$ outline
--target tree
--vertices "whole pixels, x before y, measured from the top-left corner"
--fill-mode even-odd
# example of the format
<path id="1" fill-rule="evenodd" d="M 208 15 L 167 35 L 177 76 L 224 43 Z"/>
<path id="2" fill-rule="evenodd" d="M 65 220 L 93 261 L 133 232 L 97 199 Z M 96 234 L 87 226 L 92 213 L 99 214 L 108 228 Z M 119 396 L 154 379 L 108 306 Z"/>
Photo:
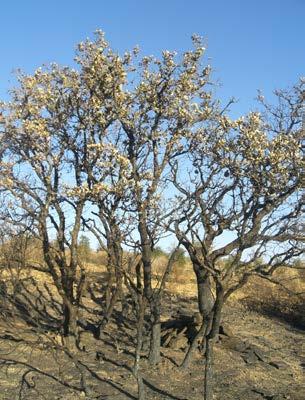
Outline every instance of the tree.
<path id="1" fill-rule="evenodd" d="M 88 262 L 89 257 L 91 252 L 90 241 L 88 237 L 84 235 L 81 235 L 78 244 L 80 257 L 83 261 L 84 262 Z"/>
<path id="2" fill-rule="evenodd" d="M 133 295 L 137 330 L 135 374 L 140 383 L 139 364 L 144 322 L 149 319 L 150 348 L 149 359 L 152 365 L 160 361 L 161 308 L 165 283 L 183 245 L 190 259 L 197 279 L 199 310 L 203 318 L 202 326 L 185 359 L 184 366 L 188 364 L 199 336 L 204 335 L 206 349 L 205 386 L 205 400 L 211 399 L 210 377 L 212 370 L 213 343 L 217 335 L 223 306 L 227 298 L 253 274 L 270 275 L 280 266 L 292 266 L 295 259 L 303 254 L 303 235 L 301 230 L 304 207 L 304 142 L 300 116 L 304 97 L 303 81 L 290 92 L 277 92 L 279 103 L 277 107 L 265 106 L 265 114 L 253 113 L 234 121 L 228 117 L 227 109 L 214 99 L 210 89 L 210 67 L 203 63 L 204 48 L 199 37 L 193 36 L 193 48 L 178 58 L 174 52 L 164 51 L 160 58 L 148 57 L 139 58 L 137 49 L 120 56 L 110 48 L 102 32 L 97 32 L 94 40 L 79 44 L 76 56 L 77 70 L 53 64 L 30 75 L 19 74 L 19 88 L 12 91 L 11 101 L 0 105 L 0 167 L 1 221 L 41 242 L 43 261 L 36 266 L 51 275 L 62 302 L 64 336 L 77 336 L 78 314 L 85 283 L 84 249 L 88 244 L 81 236 L 82 231 L 90 232 L 107 255 L 106 306 L 97 330 L 102 332 L 119 299 L 124 303 L 124 283 Z M 172 253 L 160 282 L 154 283 L 153 257 L 160 240 L 169 233 L 176 234 L 177 246 Z"/>
<path id="3" fill-rule="evenodd" d="M 143 270 L 144 292 L 151 311 L 152 322 L 151 363 L 157 363 L 160 356 L 160 296 L 152 288 L 152 252 L 162 233 L 160 222 L 164 215 L 160 200 L 169 161 L 180 154 L 179 140 L 187 135 L 192 124 L 207 118 L 210 95 L 205 91 L 209 70 L 200 64 L 203 51 L 198 38 L 194 37 L 195 50 L 185 53 L 180 63 L 175 62 L 175 54 L 165 51 L 161 60 L 145 57 L 135 65 L 136 50 L 121 57 L 111 50 L 102 33 L 98 31 L 95 42 L 87 41 L 79 45 L 76 60 L 80 67 L 79 72 L 67 67 L 61 68 L 54 64 L 45 69 L 38 69 L 33 76 L 19 75 L 19 88 L 12 91 L 12 101 L 1 106 L 1 185 L 7 206 L 13 205 L 16 211 L 3 214 L 3 219 L 21 226 L 42 240 L 45 265 L 52 276 L 64 303 L 65 326 L 64 331 L 66 335 L 76 330 L 77 310 L 85 278 L 84 270 L 80 258 L 78 242 L 82 223 L 98 237 L 105 239 L 110 267 L 114 267 L 118 286 L 121 286 L 122 255 L 122 241 L 126 242 L 140 251 Z M 90 219 L 85 211 L 86 203 L 95 208 Z M 120 225 L 123 215 L 127 222 L 123 230 Z M 201 99 L 201 107 L 195 101 L 196 97 Z"/>
<path id="4" fill-rule="evenodd" d="M 81 226 L 81 217 L 86 202 L 80 200 L 73 203 L 69 197 L 67 179 L 74 183 L 73 187 L 81 187 L 82 183 L 80 160 L 74 158 L 73 149 L 62 146 L 62 139 L 66 134 L 73 115 L 69 102 L 71 93 L 64 91 L 63 81 L 75 82 L 76 75 L 73 71 L 53 65 L 49 71 L 37 70 L 33 76 L 19 75 L 20 87 L 12 91 L 12 102 L 2 105 L 0 179 L 3 204 L 1 220 L 12 226 L 16 226 L 40 240 L 42 245 L 44 261 L 41 266 L 52 276 L 54 283 L 63 302 L 63 332 L 65 336 L 71 335 L 76 336 L 78 307 L 85 279 L 85 273 L 78 254 L 78 239 Z"/>
<path id="5" fill-rule="evenodd" d="M 88 41 L 80 44 L 77 60 L 81 67 L 78 86 L 81 93 L 74 93 L 71 103 L 75 104 L 74 129 L 65 137 L 67 147 L 72 146 L 78 160 L 84 159 L 82 172 L 86 175 L 86 185 L 73 191 L 76 197 L 88 200 L 98 208 L 94 214 L 96 218 L 83 218 L 86 225 L 96 236 L 109 255 L 109 265 L 116 273 L 119 281 L 122 268 L 122 242 L 133 251 L 137 249 L 141 256 L 144 292 L 150 309 L 151 319 L 151 342 L 150 361 L 154 364 L 158 363 L 160 356 L 160 292 L 152 287 L 152 269 L 153 251 L 159 240 L 165 233 L 162 223 L 172 211 L 164 207 L 166 200 L 166 176 L 169 171 L 170 161 L 178 157 L 183 147 L 180 142 L 191 133 L 192 126 L 210 117 L 213 112 L 211 94 L 205 89 L 209 76 L 209 67 L 201 65 L 204 50 L 198 37 L 193 37 L 194 49 L 185 53 L 180 61 L 175 60 L 175 53 L 164 51 L 160 60 L 152 57 L 143 57 L 140 61 L 136 61 L 137 50 L 120 57 L 113 52 L 104 38 L 103 34 L 98 32 L 95 42 Z"/>
<path id="6" fill-rule="evenodd" d="M 211 380 L 213 351 L 213 344 L 218 334 L 222 308 L 228 297 L 245 283 L 251 275 L 270 276 L 277 268 L 284 266 L 292 269 L 296 259 L 304 253 L 305 235 L 297 228 L 304 219 L 305 198 L 304 193 L 304 137 L 301 127 L 301 114 L 303 81 L 290 92 L 277 92 L 279 107 L 265 106 L 265 114 L 251 113 L 246 117 L 233 121 L 221 112 L 215 121 L 210 121 L 208 126 L 196 129 L 186 145 L 188 150 L 184 159 L 172 163 L 172 183 L 177 192 L 176 201 L 177 212 L 172 221 L 172 230 L 189 254 L 197 280 L 198 290 L 198 308 L 204 318 L 200 333 L 204 335 L 205 343 L 205 381 L 204 398 L 208 400 L 212 398 Z M 184 361 L 184 366 L 188 365 L 193 347 L 192 345 Z M 188 165 L 187 175 L 180 173 Z"/>

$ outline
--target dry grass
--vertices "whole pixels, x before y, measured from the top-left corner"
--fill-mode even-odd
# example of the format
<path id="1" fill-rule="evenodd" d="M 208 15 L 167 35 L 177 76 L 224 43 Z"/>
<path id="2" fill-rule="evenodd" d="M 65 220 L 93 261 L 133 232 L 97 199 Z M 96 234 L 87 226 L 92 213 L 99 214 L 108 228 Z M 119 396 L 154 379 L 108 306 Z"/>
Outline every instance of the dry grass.
<path id="1" fill-rule="evenodd" d="M 295 270 L 279 269 L 272 278 L 279 283 L 278 284 L 270 282 L 258 277 L 252 277 L 247 285 L 232 296 L 232 300 L 241 302 L 247 306 L 250 310 L 256 311 L 262 314 L 288 323 L 297 328 L 305 329 L 305 317 L 304 313 L 305 299 L 305 278 L 299 270 Z"/>
<path id="2" fill-rule="evenodd" d="M 234 302 L 240 302 L 250 309 L 271 317 L 275 317 L 282 320 L 290 323 L 296 327 L 305 328 L 305 317 L 304 313 L 305 299 L 305 274 L 303 270 L 289 269 L 278 269 L 273 278 L 278 284 L 256 277 L 252 277 L 248 284 L 233 294 L 230 299 Z M 182 297 L 193 298 L 197 296 L 197 288 L 195 276 L 190 261 L 185 259 L 175 263 L 166 286 L 167 290 Z M 25 279 L 32 277 L 37 281 L 46 283 L 52 287 L 52 279 L 49 274 L 30 269 L 16 268 L 4 268 L 0 270 L 0 279 L 12 282 Z M 97 275 L 106 273 L 106 268 L 107 256 L 106 252 L 100 251 L 90 253 L 86 262 L 85 266 L 88 272 L 88 278 L 91 282 Z M 153 269 L 154 273 L 153 286 L 158 287 L 168 262 L 168 257 L 163 254 L 156 256 L 153 262 Z M 31 248 L 27 255 L 30 262 L 36 263 L 43 258 L 39 249 Z"/>
<path id="3" fill-rule="evenodd" d="M 305 329 L 305 316 L 304 312 L 305 302 L 305 275 L 304 270 L 279 268 L 271 279 L 278 283 L 274 283 L 256 276 L 253 276 L 245 286 L 233 294 L 230 299 L 236 303 L 240 302 L 245 305 L 248 309 L 258 312 L 269 317 L 278 319 L 291 325 L 297 328 Z M 184 297 L 191 298 L 197 296 L 197 288 L 195 276 L 191 263 L 189 261 L 179 264 L 175 264 L 169 280 L 166 285 L 167 290 L 173 293 Z M 154 267 L 159 277 L 164 271 L 167 261 L 166 257 L 158 257 L 154 262 Z M 155 280 L 156 286 L 159 280 Z"/>

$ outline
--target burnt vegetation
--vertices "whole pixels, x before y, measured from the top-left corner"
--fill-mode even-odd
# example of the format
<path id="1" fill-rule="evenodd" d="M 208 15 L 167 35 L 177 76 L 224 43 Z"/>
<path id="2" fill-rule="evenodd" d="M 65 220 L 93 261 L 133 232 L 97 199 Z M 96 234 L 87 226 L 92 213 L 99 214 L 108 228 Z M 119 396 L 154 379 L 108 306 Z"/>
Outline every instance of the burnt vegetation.
<path id="1" fill-rule="evenodd" d="M 276 92 L 277 104 L 271 105 L 259 96 L 260 110 L 234 120 L 229 117 L 232 100 L 224 107 L 213 95 L 210 67 L 204 64 L 204 50 L 199 37 L 193 36 L 193 49 L 179 56 L 164 50 L 161 58 L 139 57 L 137 48 L 121 57 L 111 49 L 100 31 L 93 40 L 80 43 L 76 54 L 77 70 L 53 64 L 30 75 L 19 75 L 19 87 L 11 91 L 11 102 L 1 103 L 0 124 L 0 328 L 0 372 L 10 377 L 14 387 L 7 386 L 2 398 L 73 399 L 131 398 L 214 399 L 260 398 L 285 399 L 285 384 L 289 385 L 289 365 L 267 352 L 265 343 L 250 343 L 243 336 L 244 319 L 253 316 L 263 325 L 264 315 L 304 331 L 304 173 L 304 129 L 302 122 L 304 79 L 292 88 Z M 244 362 L 250 369 L 257 363 L 264 377 L 278 369 L 282 385 L 277 393 L 271 388 L 237 383 L 230 388 L 230 354 L 239 369 Z M 167 237 L 175 246 L 167 253 L 161 245 Z M 295 394 L 301 388 L 295 382 Z M 238 303 L 238 293 L 244 294 Z"/>

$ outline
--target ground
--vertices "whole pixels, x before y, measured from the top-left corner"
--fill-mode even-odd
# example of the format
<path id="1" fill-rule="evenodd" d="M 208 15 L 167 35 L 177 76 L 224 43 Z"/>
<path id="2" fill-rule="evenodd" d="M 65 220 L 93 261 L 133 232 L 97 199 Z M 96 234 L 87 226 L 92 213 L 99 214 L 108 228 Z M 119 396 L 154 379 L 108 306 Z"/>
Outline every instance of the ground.
<path id="1" fill-rule="evenodd" d="M 58 331 L 61 321 L 61 311 L 60 300 L 49 275 L 37 272 L 2 274 L 0 305 L 0 400 L 28 399 L 47 400 L 69 400 L 87 398 L 79 389 L 81 373 L 90 389 L 90 399 L 137 399 L 137 384 L 132 372 L 134 360 L 135 332 L 134 316 L 132 312 L 123 318 L 118 306 L 101 339 L 95 339 L 91 328 L 101 317 L 105 277 L 100 267 L 92 265 L 88 270 L 89 290 L 84 298 L 80 318 L 80 350 L 66 353 Z M 296 271 L 283 272 L 276 276 L 290 291 L 285 291 L 282 286 L 255 279 L 229 299 L 223 311 L 222 329 L 215 347 L 215 358 L 214 388 L 216 400 L 259 400 L 263 399 L 282 400 L 305 400 L 305 349 L 304 278 Z M 173 277 L 167 284 L 162 315 L 164 337 L 162 351 L 162 362 L 153 369 L 147 362 L 148 338 L 144 340 L 141 363 L 141 373 L 144 379 L 146 399 L 164 399 L 191 400 L 202 399 L 203 379 L 203 355 L 197 350 L 193 364 L 186 372 L 179 369 L 187 347 L 187 339 L 184 335 L 195 329 L 191 322 L 186 333 L 169 340 L 171 332 L 168 327 L 180 321 L 192 321 L 192 316 L 197 312 L 196 285 L 190 264 L 173 269 Z M 161 270 L 163 261 L 158 258 L 158 265 Z M 292 292 L 301 293 L 301 296 L 291 296 Z"/>
<path id="2" fill-rule="evenodd" d="M 215 347 L 215 365 L 214 384 L 216 400 L 259 400 L 263 399 L 282 400 L 305 400 L 305 330 L 298 328 L 288 320 L 280 320 L 278 315 L 263 315 L 261 309 L 255 310 L 252 303 L 250 308 L 246 299 L 237 297 L 227 303 L 223 315 L 223 325 L 229 331 L 221 335 Z M 24 399 L 51 400 L 71 400 L 85 397 L 84 393 L 70 389 L 74 385 L 77 389 L 79 382 L 79 371 L 73 361 L 62 352 L 60 338 L 51 328 L 40 329 L 42 325 L 41 312 L 31 319 L 19 318 L 5 311 L 3 300 L 2 305 L 3 314 L 0 324 L 0 357 L 1 361 L 0 376 L 1 385 L 0 400 Z M 132 371 L 135 337 L 135 332 L 131 316 L 129 321 L 121 318 L 117 309 L 101 340 L 95 339 L 90 331 L 81 329 L 80 347 L 83 351 L 77 352 L 76 357 L 83 367 L 92 394 L 91 398 L 120 400 L 137 398 L 137 386 Z M 147 339 L 144 343 L 141 364 L 141 373 L 144 379 L 146 395 L 146 399 L 157 399 L 198 400 L 202 398 L 203 361 L 201 353 L 197 352 L 193 365 L 186 371 L 181 371 L 178 367 L 183 360 L 184 352 L 179 346 L 166 347 L 162 348 L 162 363 L 157 367 L 151 368 L 146 360 L 148 344 Z M 163 310 L 163 321 L 172 320 L 183 314 L 191 315 L 197 311 L 195 297 L 166 292 L 166 306 Z M 98 318 L 98 304 L 89 296 L 84 302 L 83 316 L 86 321 Z M 36 309 L 51 314 L 47 307 L 41 308 L 41 293 L 40 299 L 36 299 Z M 58 383 L 58 381 L 68 384 L 70 388 Z M 22 300 L 20 296 L 19 304 L 22 311 Z M 28 293 L 35 292 L 28 286 Z M 56 312 L 52 318 L 56 321 Z"/>

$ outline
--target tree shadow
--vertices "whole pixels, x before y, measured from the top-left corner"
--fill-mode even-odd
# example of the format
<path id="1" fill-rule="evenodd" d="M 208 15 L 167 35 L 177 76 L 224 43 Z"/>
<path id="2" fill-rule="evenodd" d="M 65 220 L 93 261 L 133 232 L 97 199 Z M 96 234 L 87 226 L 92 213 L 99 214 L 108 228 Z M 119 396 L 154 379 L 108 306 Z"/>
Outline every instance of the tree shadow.
<path id="1" fill-rule="evenodd" d="M 49 331 L 58 331 L 60 328 L 62 319 L 61 316 L 61 305 L 55 298 L 47 286 L 45 284 L 43 290 L 33 278 L 27 278 L 19 281 L 15 284 L 11 293 L 5 288 L 1 287 L 0 297 L 3 304 L 10 308 L 10 313 L 12 317 L 18 317 L 29 325 L 37 329 Z"/>
<path id="2" fill-rule="evenodd" d="M 245 299 L 244 302 L 248 309 L 252 311 L 255 311 L 271 319 L 279 321 L 289 325 L 294 329 L 301 330 L 305 331 L 305 319 L 304 312 L 305 304 L 301 300 L 301 299 L 297 302 L 286 304 L 276 300 L 262 301 L 254 299 Z"/>

